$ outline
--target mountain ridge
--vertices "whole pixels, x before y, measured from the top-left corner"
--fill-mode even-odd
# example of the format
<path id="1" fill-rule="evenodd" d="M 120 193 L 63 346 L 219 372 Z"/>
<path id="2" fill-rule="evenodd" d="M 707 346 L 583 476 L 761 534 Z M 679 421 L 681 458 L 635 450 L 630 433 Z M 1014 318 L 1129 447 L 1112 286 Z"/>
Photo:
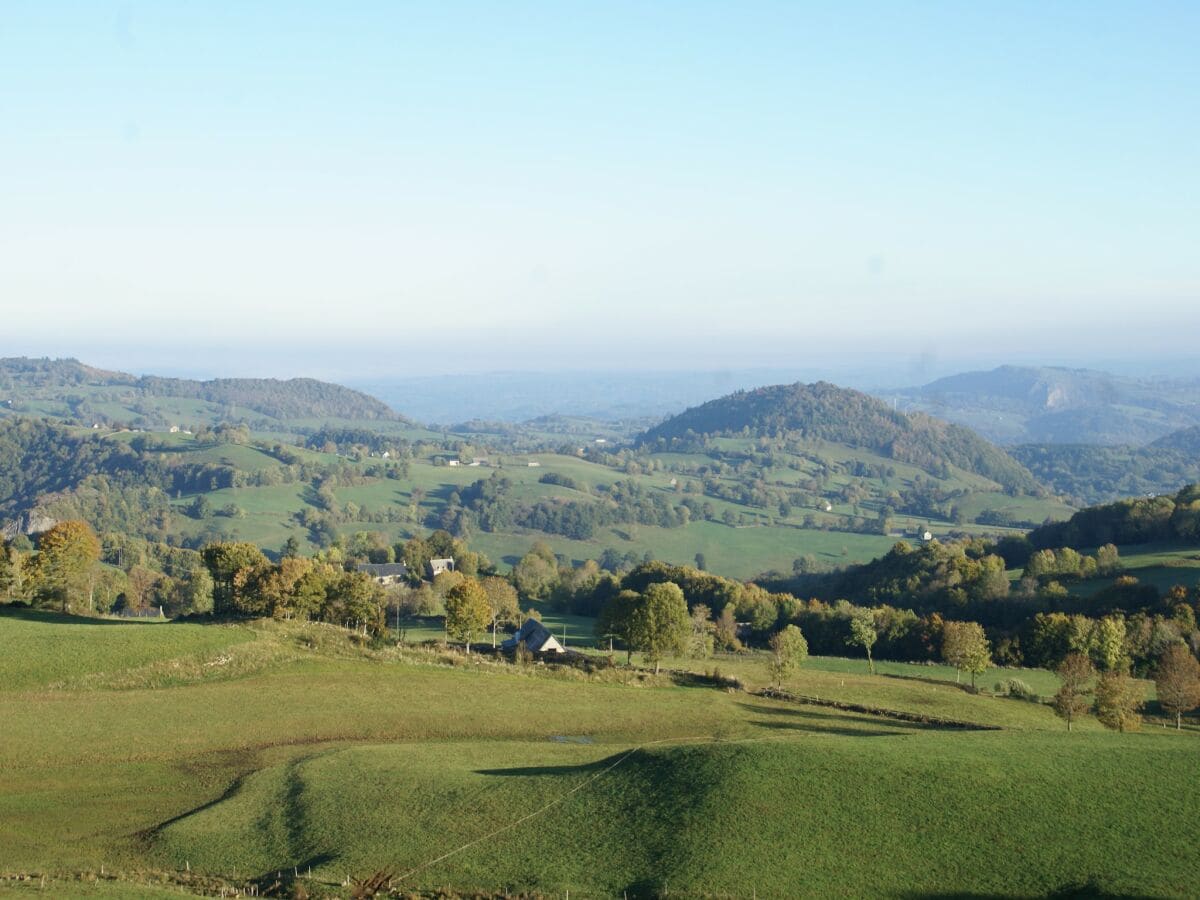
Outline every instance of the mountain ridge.
<path id="1" fill-rule="evenodd" d="M 217 424 L 226 410 L 233 414 L 223 417 L 233 421 L 239 407 L 278 421 L 302 419 L 345 418 L 401 422 L 408 421 L 380 399 L 342 385 L 309 378 L 222 378 L 198 380 L 147 375 L 140 376 L 88 366 L 76 359 L 10 357 L 0 359 L 0 409 L 11 412 L 47 413 L 38 404 L 57 404 L 56 414 L 84 425 L 123 420 L 111 410 L 114 403 L 128 408 L 127 420 L 159 414 L 167 424 L 166 410 L 153 410 L 156 402 L 167 398 L 208 403 L 215 409 L 195 412 L 209 424 Z M 186 422 L 186 412 L 173 416 Z"/>

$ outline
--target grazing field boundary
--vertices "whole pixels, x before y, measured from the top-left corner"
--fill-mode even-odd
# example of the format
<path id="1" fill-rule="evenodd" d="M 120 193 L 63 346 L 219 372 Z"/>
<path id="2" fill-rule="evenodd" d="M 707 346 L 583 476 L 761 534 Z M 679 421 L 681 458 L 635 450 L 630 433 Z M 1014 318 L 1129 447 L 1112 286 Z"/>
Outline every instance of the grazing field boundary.
<path id="1" fill-rule="evenodd" d="M 806 705 L 818 706 L 892 719 L 917 724 L 965 730 L 992 731 L 1003 730 L 1002 726 L 977 723 L 936 716 L 877 707 L 809 696 L 797 695 L 778 689 L 768 688 L 754 693 L 761 697 Z"/>

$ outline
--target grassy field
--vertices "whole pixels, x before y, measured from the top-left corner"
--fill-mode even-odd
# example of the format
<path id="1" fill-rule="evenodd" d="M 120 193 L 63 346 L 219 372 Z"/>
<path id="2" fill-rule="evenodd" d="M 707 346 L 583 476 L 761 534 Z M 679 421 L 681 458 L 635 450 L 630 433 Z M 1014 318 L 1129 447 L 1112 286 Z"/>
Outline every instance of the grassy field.
<path id="1" fill-rule="evenodd" d="M 797 896 L 1038 895 L 1072 884 L 1153 897 L 1194 895 L 1199 788 L 1196 732 L 1109 733 L 1090 720 L 1070 736 L 1045 705 L 970 694 L 945 681 L 866 675 L 857 661 L 814 660 L 786 686 L 797 693 L 1000 726 L 998 731 L 950 730 L 707 688 L 619 669 L 593 675 L 394 648 L 359 649 L 344 631 L 328 626 L 267 623 L 221 626 L 99 624 L 31 613 L 0 615 L 4 670 L 0 686 L 0 896 L 43 892 L 39 880 L 15 881 L 8 876 L 46 872 L 52 896 L 177 896 L 199 877 L 232 885 L 294 868 L 309 892 L 337 894 L 344 879 L 386 869 L 405 887 L 543 891 L 554 896 Z M 718 662 L 757 686 L 766 680 L 761 658 Z M 102 869 L 139 883 L 70 880 Z"/>

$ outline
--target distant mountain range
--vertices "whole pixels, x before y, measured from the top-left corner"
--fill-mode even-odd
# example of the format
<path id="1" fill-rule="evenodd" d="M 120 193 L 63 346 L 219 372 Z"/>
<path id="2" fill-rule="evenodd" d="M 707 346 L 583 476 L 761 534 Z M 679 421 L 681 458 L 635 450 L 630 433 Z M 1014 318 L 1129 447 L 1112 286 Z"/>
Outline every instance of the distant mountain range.
<path id="1" fill-rule="evenodd" d="M 1003 366 L 996 369 L 949 376 L 920 387 L 879 394 L 902 409 L 921 411 L 967 426 L 996 443 L 1011 445 L 1028 443 L 1045 444 L 1145 445 L 1178 430 L 1200 425 L 1200 379 L 1139 379 L 1083 369 Z"/>

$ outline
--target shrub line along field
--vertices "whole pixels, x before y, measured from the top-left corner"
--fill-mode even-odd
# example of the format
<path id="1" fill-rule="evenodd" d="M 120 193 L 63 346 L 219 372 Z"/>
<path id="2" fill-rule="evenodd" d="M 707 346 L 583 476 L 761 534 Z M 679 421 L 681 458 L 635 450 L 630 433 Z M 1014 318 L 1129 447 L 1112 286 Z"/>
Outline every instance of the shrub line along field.
<path id="1" fill-rule="evenodd" d="M 0 876 L 43 871 L 57 896 L 148 896 L 268 883 L 294 869 L 308 892 L 349 895 L 342 882 L 383 870 L 413 889 L 520 891 L 587 896 L 841 896 L 981 893 L 1028 897 L 1072 885 L 1137 895 L 1184 896 L 1195 893 L 1191 855 L 1199 837 L 1195 731 L 1113 734 L 1089 719 L 1070 735 L 1044 704 L 969 693 L 951 681 L 866 675 L 859 660 L 814 660 L 783 685 L 790 694 L 1000 727 L 998 731 L 960 731 L 843 709 L 796 704 L 638 670 L 526 667 L 431 647 L 366 646 L 336 626 L 260 621 L 221 625 L 100 623 L 43 613 L 0 614 L 1 663 Z M 768 682 L 761 653 L 739 659 L 678 662 L 696 672 L 716 665 L 754 690 Z M 0 896 L 40 889 L 36 881 L 0 880 Z M 136 880 L 112 882 L 98 875 L 103 868 Z"/>

